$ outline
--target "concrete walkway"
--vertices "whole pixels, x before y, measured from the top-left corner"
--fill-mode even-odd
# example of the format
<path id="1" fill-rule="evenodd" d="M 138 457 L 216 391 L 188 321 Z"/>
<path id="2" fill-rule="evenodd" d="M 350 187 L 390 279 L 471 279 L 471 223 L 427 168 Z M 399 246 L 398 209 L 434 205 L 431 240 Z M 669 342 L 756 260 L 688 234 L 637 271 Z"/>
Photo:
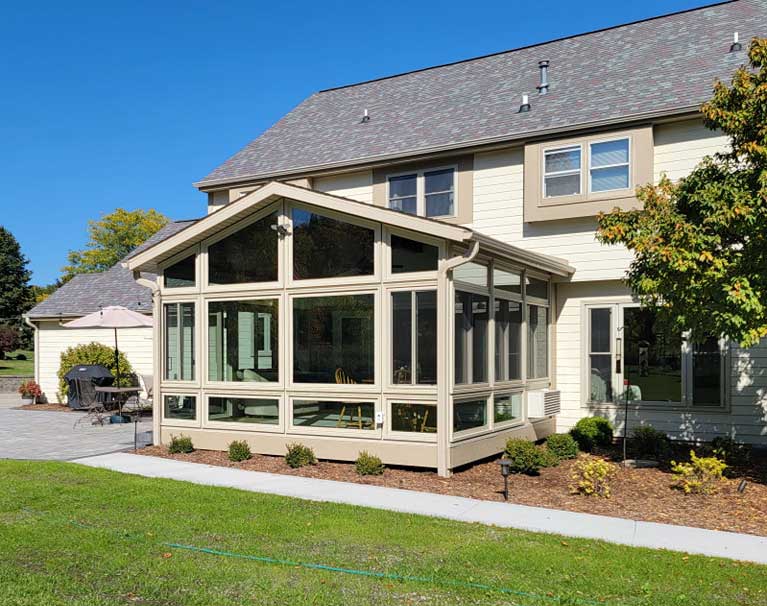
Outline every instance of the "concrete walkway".
<path id="1" fill-rule="evenodd" d="M 234 488 L 254 492 L 273 494 L 316 501 L 333 502 L 505 527 L 537 532 L 553 533 L 574 537 L 603 540 L 614 543 L 729 558 L 767 564 L 767 538 L 741 534 L 631 520 L 451 496 L 366 485 L 241 470 L 124 453 L 115 453 L 76 460 L 83 465 L 156 478 L 167 478 L 205 485 Z"/>

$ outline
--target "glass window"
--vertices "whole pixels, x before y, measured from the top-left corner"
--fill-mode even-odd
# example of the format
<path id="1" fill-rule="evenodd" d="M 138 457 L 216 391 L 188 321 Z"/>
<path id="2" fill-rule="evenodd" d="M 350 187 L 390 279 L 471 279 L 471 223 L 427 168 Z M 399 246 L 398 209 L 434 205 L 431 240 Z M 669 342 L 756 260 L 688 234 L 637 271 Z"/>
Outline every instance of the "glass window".
<path id="1" fill-rule="evenodd" d="M 517 273 L 494 268 L 493 275 L 494 288 L 500 290 L 521 295 L 522 294 L 521 275 Z"/>
<path id="2" fill-rule="evenodd" d="M 417 174 L 398 176 L 389 178 L 389 208 L 395 210 L 415 215 L 417 214 Z"/>
<path id="3" fill-rule="evenodd" d="M 692 347 L 693 389 L 692 399 L 695 406 L 721 406 L 722 355 L 718 337 L 709 337 L 701 343 L 693 343 Z"/>
<path id="4" fill-rule="evenodd" d="M 425 213 L 427 217 L 448 216 L 453 215 L 454 199 L 454 169 L 445 169 L 443 170 L 434 171 L 424 173 Z"/>
<path id="5" fill-rule="evenodd" d="M 469 262 L 461 265 L 453 270 L 453 278 L 455 281 L 459 281 L 483 287 L 488 287 L 488 267 L 474 262 Z"/>
<path id="6" fill-rule="evenodd" d="M 365 275 L 372 275 L 374 271 L 374 249 L 375 231 L 371 229 L 335 219 L 316 213 L 296 208 L 292 210 L 293 230 L 293 275 L 295 280 L 345 277 Z"/>
<path id="7" fill-rule="evenodd" d="M 436 384 L 436 291 L 392 292 L 392 380 L 394 384 Z M 413 377 L 413 360 L 417 361 Z M 413 332 L 414 325 L 416 329 L 415 338 Z"/>
<path id="8" fill-rule="evenodd" d="M 173 304 L 165 304 L 165 379 L 175 381 L 189 381 L 194 380 L 195 368 L 195 324 L 194 303 L 175 303 Z"/>
<path id="9" fill-rule="evenodd" d="M 534 305 L 528 305 L 528 349 L 527 353 L 528 359 L 528 379 L 548 378 L 548 318 L 549 310 L 545 307 Z"/>
<path id="10" fill-rule="evenodd" d="M 421 433 L 436 433 L 437 429 L 437 406 L 432 404 L 412 403 L 395 402 L 391 404 L 391 427 L 392 431 Z"/>
<path id="11" fill-rule="evenodd" d="M 590 144 L 590 160 L 591 192 L 598 192 L 629 188 L 629 138 L 616 140 L 594 143 Z"/>
<path id="12" fill-rule="evenodd" d="M 192 255 L 165 269 L 163 273 L 164 279 L 164 287 L 169 288 L 194 287 L 196 283 L 196 255 Z"/>
<path id="13" fill-rule="evenodd" d="M 335 383 L 342 384 L 365 383 L 375 383 L 374 368 L 375 337 L 374 294 L 359 295 L 293 298 L 293 381 L 297 383 Z"/>
<path id="14" fill-rule="evenodd" d="M 481 383 L 487 381 L 487 331 L 489 315 L 489 297 L 456 290 L 454 327 L 455 337 L 455 384 L 466 383 Z"/>
<path id="15" fill-rule="evenodd" d="M 279 380 L 279 303 L 276 299 L 251 301 L 210 301 L 208 312 L 208 361 L 209 380 L 214 381 L 249 382 L 275 382 Z"/>
<path id="16" fill-rule="evenodd" d="M 611 402 L 613 398 L 612 378 L 611 325 L 611 308 L 591 308 L 589 312 L 589 355 L 590 377 L 590 402 Z"/>
<path id="17" fill-rule="evenodd" d="M 581 193 L 581 146 L 574 146 L 565 148 L 548 150 L 544 152 L 544 197 L 554 197 L 572 195 L 577 195 Z"/>
<path id="18" fill-rule="evenodd" d="M 209 283 L 215 285 L 267 282 L 278 281 L 278 233 L 274 228 L 278 222 L 278 213 L 274 212 L 208 247 Z"/>
<path id="19" fill-rule="evenodd" d="M 167 395 L 164 398 L 164 419 L 187 420 L 193 421 L 196 420 L 196 398 L 193 396 Z"/>
<path id="20" fill-rule="evenodd" d="M 528 276 L 526 278 L 526 296 L 542 299 L 548 301 L 549 297 L 548 290 L 548 281 Z"/>
<path id="21" fill-rule="evenodd" d="M 393 384 L 411 384 L 413 380 L 412 366 L 413 360 L 412 352 L 413 330 L 413 307 L 412 292 L 394 292 L 392 296 L 392 378 Z"/>
<path id="22" fill-rule="evenodd" d="M 495 357 L 495 364 L 496 380 L 501 381 L 521 379 L 522 303 L 503 299 L 495 299 L 496 348 Z"/>
<path id="23" fill-rule="evenodd" d="M 375 429 L 374 416 L 376 405 L 372 402 L 355 402 L 308 400 L 293 400 L 293 425 L 298 426 L 328 428 L 336 428 L 370 430 Z"/>
<path id="24" fill-rule="evenodd" d="M 487 425 L 487 401 L 483 399 L 467 401 L 455 401 L 453 407 L 453 431 L 457 432 L 480 427 Z"/>
<path id="25" fill-rule="evenodd" d="M 391 234 L 391 270 L 393 274 L 414 272 L 431 271 L 436 271 L 438 267 L 438 260 L 439 252 L 438 247 Z"/>
<path id="26" fill-rule="evenodd" d="M 522 416 L 522 392 L 516 392 L 508 394 L 496 394 L 494 397 L 494 423 L 498 424 L 515 420 L 520 420 Z"/>
<path id="27" fill-rule="evenodd" d="M 279 424 L 279 400 L 275 399 L 223 397 L 210 397 L 208 401 L 208 420 L 218 422 L 231 422 L 275 425 Z"/>

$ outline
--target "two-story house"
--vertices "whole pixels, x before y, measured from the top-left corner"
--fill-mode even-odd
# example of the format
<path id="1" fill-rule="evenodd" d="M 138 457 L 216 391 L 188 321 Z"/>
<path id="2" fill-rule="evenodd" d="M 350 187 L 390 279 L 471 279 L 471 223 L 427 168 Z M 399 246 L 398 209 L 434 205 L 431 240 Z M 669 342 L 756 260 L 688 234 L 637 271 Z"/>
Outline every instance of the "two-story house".
<path id="1" fill-rule="evenodd" d="M 595 239 L 596 214 L 614 208 L 636 208 L 635 187 L 661 178 L 680 179 L 704 157 L 726 147 L 726 138 L 703 127 L 698 111 L 717 78 L 726 80 L 745 60 L 750 39 L 767 34 L 767 4 L 760 0 L 738 0 L 490 55 L 316 93 L 196 184 L 208 197 L 208 215 L 131 257 L 124 265 L 154 293 L 156 440 L 185 433 L 201 448 L 224 449 L 232 439 L 246 439 L 256 453 L 282 454 L 289 442 L 307 443 L 323 458 L 353 460 L 362 449 L 377 454 L 387 463 L 432 467 L 447 475 L 455 467 L 501 451 L 509 436 L 536 438 L 567 429 L 585 415 L 605 415 L 621 427 L 627 405 L 629 426 L 649 423 L 678 439 L 705 440 L 724 434 L 755 444 L 767 444 L 767 346 L 745 350 L 715 335 L 700 345 L 657 329 L 652 310 L 640 309 L 622 281 L 632 257 L 624 248 L 601 246 Z"/>

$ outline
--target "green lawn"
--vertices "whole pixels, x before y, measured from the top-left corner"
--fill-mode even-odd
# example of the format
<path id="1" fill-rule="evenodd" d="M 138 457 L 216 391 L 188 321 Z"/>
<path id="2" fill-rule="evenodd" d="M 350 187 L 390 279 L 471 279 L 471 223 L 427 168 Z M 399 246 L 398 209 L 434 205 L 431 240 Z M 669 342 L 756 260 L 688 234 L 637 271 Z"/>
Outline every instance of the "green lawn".
<path id="1" fill-rule="evenodd" d="M 10 359 L 0 360 L 0 376 L 16 375 L 29 376 L 34 376 L 34 351 L 29 351 L 20 350 L 8 353 L 6 357 L 14 358 L 20 354 L 24 354 L 28 360 L 20 360 Z"/>
<path id="2" fill-rule="evenodd" d="M 505 604 L 556 604 L 727 605 L 767 603 L 767 567 L 569 539 L 360 508 L 310 502 L 164 480 L 152 480 L 66 464 L 1 461 L 0 476 L 0 605 L 233 605 L 256 604 L 272 605 Z M 170 542 L 265 558 L 424 578 L 420 581 L 380 578 L 196 552 L 169 547 Z M 508 589 L 527 594 L 453 585 L 455 581 Z"/>

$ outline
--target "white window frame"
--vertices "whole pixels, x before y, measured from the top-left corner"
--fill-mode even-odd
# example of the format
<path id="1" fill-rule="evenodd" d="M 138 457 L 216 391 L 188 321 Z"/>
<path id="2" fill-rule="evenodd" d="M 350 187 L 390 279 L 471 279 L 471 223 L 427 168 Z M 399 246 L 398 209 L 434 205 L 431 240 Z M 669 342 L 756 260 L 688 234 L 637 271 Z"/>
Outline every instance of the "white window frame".
<path id="1" fill-rule="evenodd" d="M 285 411 L 284 392 L 280 390 L 274 390 L 255 393 L 251 391 L 244 393 L 240 393 L 209 390 L 205 392 L 202 423 L 203 429 L 239 430 L 257 432 L 278 433 L 282 434 L 285 430 Z M 262 399 L 276 400 L 278 404 L 278 421 L 277 425 L 258 423 L 224 422 L 209 419 L 210 398 Z"/>
<path id="2" fill-rule="evenodd" d="M 465 393 L 457 394 L 449 399 L 449 427 L 450 441 L 455 442 L 493 432 L 492 397 L 492 391 L 486 388 L 483 390 L 479 390 L 473 393 Z M 482 426 L 456 431 L 454 427 L 455 405 L 476 400 L 485 400 L 485 422 Z"/>
<path id="3" fill-rule="evenodd" d="M 161 385 L 187 387 L 200 385 L 201 360 L 200 351 L 201 346 L 199 316 L 200 306 L 197 299 L 164 297 L 160 311 L 161 315 L 160 345 L 162 354 L 161 363 Z M 193 307 L 194 319 L 193 336 L 194 340 L 193 347 L 193 377 L 189 379 L 167 379 L 167 367 L 168 355 L 166 307 L 173 305 L 177 306 L 190 303 Z M 181 338 L 181 330 L 177 338 Z M 179 314 L 179 329 L 181 318 Z M 207 340 L 203 343 L 207 345 Z"/>
<path id="4" fill-rule="evenodd" d="M 202 416 L 201 412 L 203 408 L 200 393 L 196 391 L 191 391 L 175 390 L 170 389 L 168 390 L 163 390 L 161 394 L 160 402 L 161 425 L 165 427 L 196 428 L 202 427 Z M 187 420 L 170 418 L 165 415 L 165 396 L 176 397 L 190 397 L 195 398 L 195 420 Z"/>
<path id="5" fill-rule="evenodd" d="M 513 389 L 498 389 L 493 393 L 492 402 L 490 403 L 489 418 L 492 429 L 505 429 L 526 423 L 528 418 L 527 414 L 526 397 L 525 390 L 520 386 Z M 520 410 L 521 414 L 519 418 L 498 422 L 495 421 L 495 402 L 496 398 L 515 395 L 519 394 L 521 398 Z"/>
<path id="6" fill-rule="evenodd" d="M 575 144 L 548 148 L 544 148 L 543 153 L 541 170 L 543 199 L 550 199 L 565 198 L 573 196 L 578 196 L 583 194 L 583 178 L 584 155 L 583 144 Z M 548 155 L 570 151 L 575 151 L 576 149 L 580 155 L 579 169 L 571 169 L 562 171 L 546 172 L 546 159 Z M 552 196 L 548 195 L 546 184 L 547 177 L 558 177 L 575 175 L 579 175 L 579 192 L 572 194 L 565 194 Z"/>
<path id="7" fill-rule="evenodd" d="M 453 170 L 453 212 L 448 215 L 435 215 L 427 218 L 434 218 L 441 219 L 457 217 L 459 200 L 457 183 L 458 169 L 458 164 L 432 167 L 425 169 L 413 170 L 388 174 L 386 176 L 386 207 L 391 208 L 390 203 L 391 199 L 390 192 L 390 180 L 395 177 L 416 176 L 416 216 L 423 217 L 427 217 L 426 210 L 425 176 L 430 173 L 438 172 L 448 170 Z"/>
<path id="8" fill-rule="evenodd" d="M 392 429 L 392 423 L 393 415 L 392 408 L 394 404 L 409 404 L 433 406 L 436 415 L 440 414 L 438 403 L 433 397 L 418 395 L 397 395 L 387 394 L 384 399 L 385 405 L 384 439 L 408 441 L 413 442 L 424 442 L 437 443 L 437 432 L 410 432 L 396 431 Z"/>
<path id="9" fill-rule="evenodd" d="M 632 141 L 630 136 L 611 137 L 611 138 L 590 140 L 587 142 L 588 150 L 588 190 L 589 194 L 599 194 L 617 191 L 625 191 L 631 189 L 632 177 L 632 156 L 631 152 L 632 146 Z M 627 142 L 628 152 L 628 158 L 627 162 L 615 164 L 596 167 L 592 167 L 592 146 L 596 144 L 613 142 L 614 141 L 625 141 Z M 612 168 L 623 167 L 627 167 L 627 178 L 628 186 L 625 188 L 617 188 L 606 190 L 593 191 L 592 186 L 592 171 Z"/>

